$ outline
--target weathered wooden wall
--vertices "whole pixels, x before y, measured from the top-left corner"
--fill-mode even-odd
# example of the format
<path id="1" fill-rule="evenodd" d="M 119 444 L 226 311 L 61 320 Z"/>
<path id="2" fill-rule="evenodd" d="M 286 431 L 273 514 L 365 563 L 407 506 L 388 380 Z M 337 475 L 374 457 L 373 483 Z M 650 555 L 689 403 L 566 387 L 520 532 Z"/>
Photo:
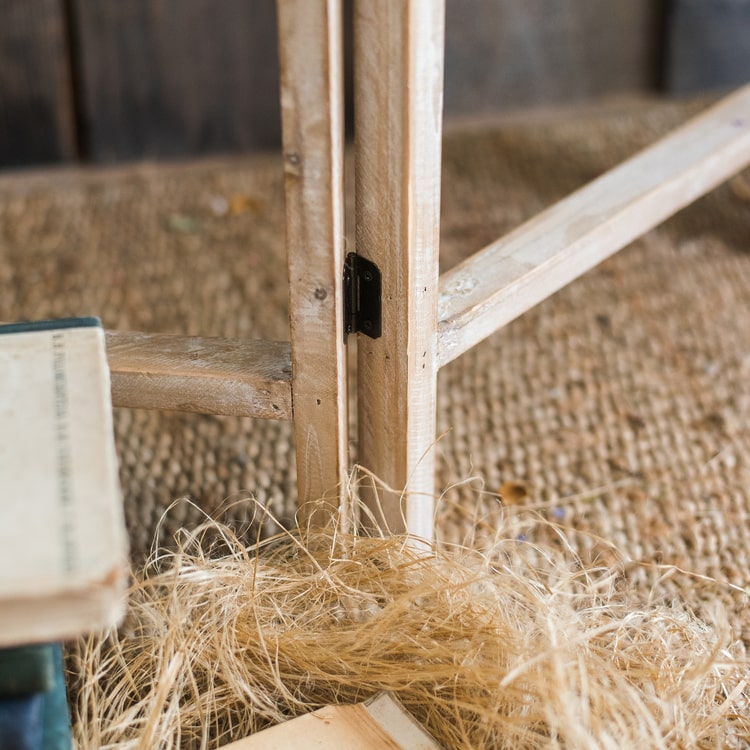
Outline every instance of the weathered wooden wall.
<path id="1" fill-rule="evenodd" d="M 86 0 L 73 0 L 73 20 L 80 59 L 80 102 L 87 155 L 98 162 L 142 156 L 172 156 L 184 154 L 266 148 L 278 145 L 280 125 L 275 0 Z"/>
<path id="2" fill-rule="evenodd" d="M 708 88 L 737 86 L 750 80 L 750 0 L 672 0 L 667 48 L 665 83 L 668 89 L 679 93 L 698 91 Z"/>
<path id="3" fill-rule="evenodd" d="M 280 137 L 275 0 L 0 0 L 0 167 L 81 159 L 102 162 L 279 147 Z M 698 90 L 750 80 L 750 0 L 447 0 L 445 82 L 445 103 L 447 116 L 469 116 L 532 106 L 582 101 L 610 94 Z"/>
<path id="4" fill-rule="evenodd" d="M 659 83 L 664 3 L 660 0 L 514 0 L 507 2 L 493 0 L 448 0 L 446 12 L 446 75 L 445 98 L 446 114 L 467 114 L 583 100 L 607 94 L 655 90 Z"/>
<path id="5" fill-rule="evenodd" d="M 72 85 L 64 7 L 60 0 L 0 0 L 0 166 L 18 166 L 35 162 L 51 162 L 73 159 L 77 155 Z"/>

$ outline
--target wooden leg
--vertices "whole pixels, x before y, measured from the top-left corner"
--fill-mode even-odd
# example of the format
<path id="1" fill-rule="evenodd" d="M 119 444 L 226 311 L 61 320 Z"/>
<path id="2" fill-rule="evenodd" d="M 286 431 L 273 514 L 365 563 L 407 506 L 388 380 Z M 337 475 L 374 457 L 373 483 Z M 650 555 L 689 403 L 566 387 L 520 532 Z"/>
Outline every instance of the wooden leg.
<path id="1" fill-rule="evenodd" d="M 729 95 L 665 137 L 490 244 L 440 277 L 439 365 L 445 365 L 507 323 L 750 164 L 750 85 Z"/>
<path id="2" fill-rule="evenodd" d="M 360 335 L 358 345 L 359 462 L 397 491 L 405 488 L 403 505 L 399 492 L 379 494 L 387 528 L 394 532 L 405 531 L 428 540 L 433 536 L 434 458 L 437 358 L 437 302 L 444 34 L 444 3 L 440 0 L 354 0 L 356 199 L 356 252 L 377 263 L 382 273 L 383 301 L 382 336 L 375 340 Z M 373 496 L 365 500 L 374 505 Z"/>
<path id="3" fill-rule="evenodd" d="M 310 504 L 325 496 L 331 499 L 330 511 L 338 509 L 340 492 L 348 473 L 347 388 L 343 312 L 344 223 L 343 206 L 343 73 L 341 0 L 278 0 L 281 89 L 286 205 L 286 241 L 289 264 L 293 416 L 295 423 L 299 510 L 302 523 L 310 523 Z M 324 523 L 330 514 L 326 513 L 311 523 Z"/>

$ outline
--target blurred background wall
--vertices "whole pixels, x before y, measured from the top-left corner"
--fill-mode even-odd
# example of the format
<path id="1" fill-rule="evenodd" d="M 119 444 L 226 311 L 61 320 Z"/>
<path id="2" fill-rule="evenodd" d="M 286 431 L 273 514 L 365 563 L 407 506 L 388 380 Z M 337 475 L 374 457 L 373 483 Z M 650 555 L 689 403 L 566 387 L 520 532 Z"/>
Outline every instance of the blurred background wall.
<path id="1" fill-rule="evenodd" d="M 275 0 L 0 0 L 0 168 L 78 161 L 102 163 L 275 148 L 280 142 Z M 681 93 L 724 88 L 750 80 L 750 0 L 447 0 L 445 116 L 473 117 L 535 107 L 584 102 L 612 96 Z"/>

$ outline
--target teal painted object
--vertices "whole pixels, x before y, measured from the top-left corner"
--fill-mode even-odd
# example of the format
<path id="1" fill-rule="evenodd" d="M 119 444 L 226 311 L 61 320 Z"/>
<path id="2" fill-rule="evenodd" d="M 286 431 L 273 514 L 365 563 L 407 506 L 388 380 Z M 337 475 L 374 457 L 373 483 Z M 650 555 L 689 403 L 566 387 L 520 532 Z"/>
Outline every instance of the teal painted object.
<path id="1" fill-rule="evenodd" d="M 69 712 L 65 687 L 63 658 L 61 644 L 44 644 L 0 650 L 0 750 L 72 750 Z"/>
<path id="2" fill-rule="evenodd" d="M 0 699 L 0 750 L 42 750 L 44 699 L 44 693 L 21 697 Z"/>
<path id="3" fill-rule="evenodd" d="M 0 334 L 26 333 L 37 331 L 67 329 L 71 328 L 94 327 L 101 327 L 101 320 L 94 316 L 83 316 L 85 317 L 68 318 L 4 324 L 0 325 Z"/>
<path id="4" fill-rule="evenodd" d="M 72 750 L 70 718 L 64 675 L 64 664 L 61 644 L 52 645 L 54 664 L 54 683 L 51 689 L 45 694 L 43 723 L 42 750 Z"/>
<path id="5" fill-rule="evenodd" d="M 52 646 L 48 644 L 40 644 L 4 649 L 0 650 L 0 698 L 16 698 L 46 692 L 54 686 L 54 677 L 55 660 Z"/>

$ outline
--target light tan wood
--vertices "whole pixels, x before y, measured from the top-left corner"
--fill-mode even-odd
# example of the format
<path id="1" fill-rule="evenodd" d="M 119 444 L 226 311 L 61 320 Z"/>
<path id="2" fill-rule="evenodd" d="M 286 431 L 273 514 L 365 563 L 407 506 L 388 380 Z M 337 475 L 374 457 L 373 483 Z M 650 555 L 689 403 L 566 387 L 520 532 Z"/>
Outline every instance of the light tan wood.
<path id="1" fill-rule="evenodd" d="M 290 316 L 293 371 L 293 411 L 295 426 L 299 510 L 304 523 L 312 502 L 330 497 L 331 510 L 346 506 L 338 501 L 348 473 L 347 379 L 343 314 L 344 222 L 343 173 L 343 69 L 341 0 L 278 0 L 279 36 L 286 207 L 286 239 L 290 287 Z"/>
<path id="2" fill-rule="evenodd" d="M 441 367 L 492 333 L 708 191 L 750 163 L 750 87 L 746 87 L 723 100 L 660 141 L 558 203 L 441 276 L 439 308 L 439 363 Z"/>
<path id="3" fill-rule="evenodd" d="M 356 252 L 374 261 L 381 268 L 383 289 L 383 335 L 376 341 L 361 335 L 358 340 L 359 462 L 396 490 L 405 489 L 403 508 L 398 493 L 380 493 L 387 528 L 429 539 L 433 534 L 434 462 L 437 356 L 436 344 L 444 15 L 442 0 L 356 0 L 354 7 L 355 85 Z M 369 492 L 365 502 L 376 502 Z"/>
<path id="4" fill-rule="evenodd" d="M 108 331 L 106 335 L 107 353 L 111 376 L 113 405 L 122 407 L 177 410 L 215 414 L 282 419 L 291 419 L 291 363 L 289 343 L 264 341 L 242 341 L 131 332 Z"/>
<path id="5" fill-rule="evenodd" d="M 225 746 L 227 750 L 310 750 L 314 748 L 329 750 L 440 750 L 439 746 L 403 707 L 400 703 L 387 694 L 381 694 L 367 703 L 329 706 L 280 724 Z"/>

